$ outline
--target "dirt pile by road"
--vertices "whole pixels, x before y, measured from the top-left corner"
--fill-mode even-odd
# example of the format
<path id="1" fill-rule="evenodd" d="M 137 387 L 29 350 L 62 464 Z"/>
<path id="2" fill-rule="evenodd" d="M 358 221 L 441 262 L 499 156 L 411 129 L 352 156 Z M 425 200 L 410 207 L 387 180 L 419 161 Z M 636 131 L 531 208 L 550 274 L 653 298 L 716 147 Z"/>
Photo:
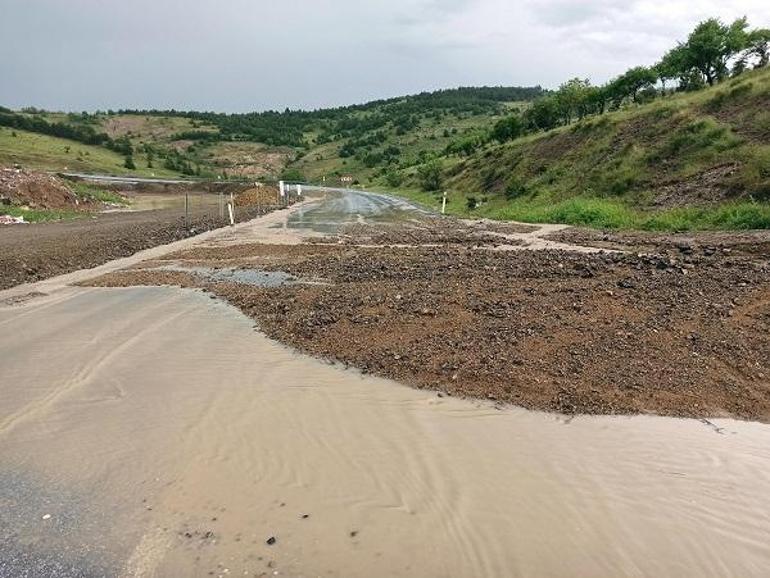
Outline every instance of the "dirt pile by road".
<path id="1" fill-rule="evenodd" d="M 3 167 L 0 171 L 0 212 L 3 205 L 24 206 L 33 209 L 82 209 L 90 207 L 91 203 L 79 198 L 61 179 L 42 172 L 23 169 Z"/>
<path id="2" fill-rule="evenodd" d="M 239 207 L 277 205 L 279 202 L 278 187 L 266 186 L 259 187 L 253 187 L 238 193 L 235 197 L 235 204 Z"/>
<path id="3" fill-rule="evenodd" d="M 728 416 L 770 421 L 770 271 L 767 254 L 749 257 L 720 252 L 706 254 L 648 255 L 611 253 L 583 254 L 566 251 L 499 251 L 454 243 L 435 247 L 377 247 L 346 245 L 267 246 L 254 244 L 194 249 L 148 265 L 149 269 L 119 272 L 93 282 L 105 286 L 169 284 L 203 288 L 231 302 L 253 317 L 268 335 L 308 353 L 445 394 L 479 397 L 530 408 L 571 413 L 651 413 L 695 417 Z M 310 282 L 271 288 L 202 278 L 190 273 L 151 270 L 168 264 L 283 271 Z"/>

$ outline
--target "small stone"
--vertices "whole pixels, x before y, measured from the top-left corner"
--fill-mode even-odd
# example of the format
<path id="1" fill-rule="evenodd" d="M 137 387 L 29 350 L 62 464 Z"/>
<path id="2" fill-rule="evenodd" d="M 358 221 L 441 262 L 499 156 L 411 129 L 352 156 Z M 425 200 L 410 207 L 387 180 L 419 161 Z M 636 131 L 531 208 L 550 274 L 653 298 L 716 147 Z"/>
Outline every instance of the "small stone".
<path id="1" fill-rule="evenodd" d="M 266 540 L 266 544 L 269 545 L 274 545 L 277 541 L 276 537 L 272 536 Z"/>

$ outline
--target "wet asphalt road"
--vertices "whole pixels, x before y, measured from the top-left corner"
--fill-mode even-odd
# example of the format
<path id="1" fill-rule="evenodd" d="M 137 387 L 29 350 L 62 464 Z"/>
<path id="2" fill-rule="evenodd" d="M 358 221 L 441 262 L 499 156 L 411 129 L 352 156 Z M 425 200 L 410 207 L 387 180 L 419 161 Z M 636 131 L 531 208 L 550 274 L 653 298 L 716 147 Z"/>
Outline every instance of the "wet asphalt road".
<path id="1" fill-rule="evenodd" d="M 327 197 L 321 202 L 295 212 L 289 217 L 287 225 L 290 228 L 311 230 L 315 232 L 330 234 L 336 233 L 342 225 L 359 222 L 389 222 L 403 220 L 419 214 L 426 214 L 429 212 L 405 200 L 396 198 L 385 194 L 347 189 L 338 189 L 318 187 L 304 187 L 306 191 L 316 194 L 325 193 Z"/>

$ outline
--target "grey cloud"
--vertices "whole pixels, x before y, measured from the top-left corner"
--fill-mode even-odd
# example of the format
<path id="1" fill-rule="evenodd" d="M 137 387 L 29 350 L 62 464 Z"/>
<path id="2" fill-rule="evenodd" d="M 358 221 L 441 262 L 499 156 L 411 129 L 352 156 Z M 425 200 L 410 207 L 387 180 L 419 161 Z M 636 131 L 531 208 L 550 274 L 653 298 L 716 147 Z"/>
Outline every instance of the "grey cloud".
<path id="1" fill-rule="evenodd" d="M 770 25 L 770 6 L 755 0 L 733 0 L 729 6 L 717 0 L 672 0 L 664 4 L 650 0 L 569 2 L 565 0 L 259 0 L 134 0 L 130 3 L 93 0 L 3 0 L 0 33 L 0 104 L 14 106 L 32 105 L 71 110 L 130 107 L 185 108 L 238 111 L 338 105 L 436 88 L 475 84 L 542 84 L 551 87 L 572 76 L 589 77 L 599 82 L 635 64 L 652 62 L 705 14 L 731 18 L 746 14 L 754 25 Z"/>

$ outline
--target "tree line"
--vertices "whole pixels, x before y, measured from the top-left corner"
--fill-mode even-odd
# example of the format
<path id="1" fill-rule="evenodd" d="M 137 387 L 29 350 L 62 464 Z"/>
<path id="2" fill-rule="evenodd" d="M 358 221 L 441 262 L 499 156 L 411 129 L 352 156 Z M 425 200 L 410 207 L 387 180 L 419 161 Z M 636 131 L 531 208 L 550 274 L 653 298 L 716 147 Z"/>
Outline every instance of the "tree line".
<path id="1" fill-rule="evenodd" d="M 716 84 L 728 78 L 739 75 L 751 68 L 766 67 L 770 61 L 770 28 L 750 29 L 745 17 L 728 24 L 714 18 L 700 22 L 684 42 L 680 42 L 652 66 L 636 66 L 603 85 L 595 86 L 587 79 L 574 78 L 562 84 L 558 89 L 537 100 L 521 114 L 512 115 L 496 123 L 489 136 L 500 142 L 511 140 L 528 133 L 549 130 L 562 125 L 566 125 L 590 115 L 602 114 L 620 108 L 625 102 L 641 103 L 669 93 L 668 86 L 673 86 L 672 91 L 692 91 Z"/>

